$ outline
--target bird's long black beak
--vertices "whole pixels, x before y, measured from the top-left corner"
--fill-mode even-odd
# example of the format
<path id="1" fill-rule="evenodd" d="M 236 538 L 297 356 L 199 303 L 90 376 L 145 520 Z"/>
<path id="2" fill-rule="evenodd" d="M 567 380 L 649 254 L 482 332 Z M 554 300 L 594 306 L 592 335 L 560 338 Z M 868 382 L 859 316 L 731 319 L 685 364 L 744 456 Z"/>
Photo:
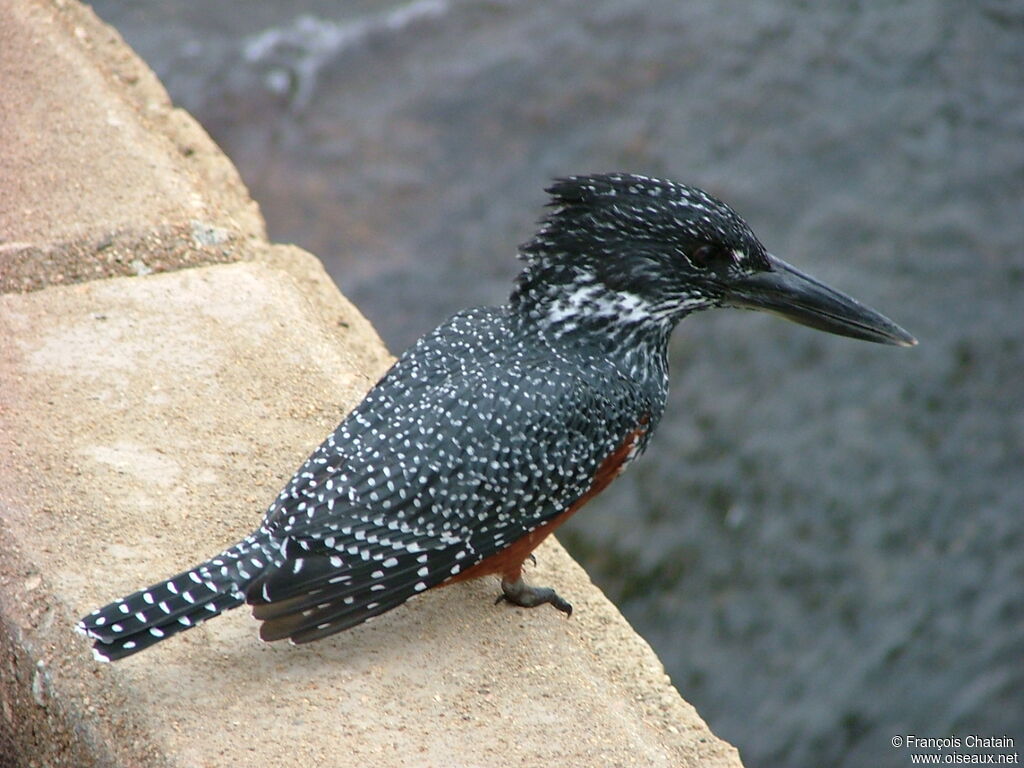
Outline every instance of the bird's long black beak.
<path id="1" fill-rule="evenodd" d="M 858 339 L 907 347 L 916 346 L 917 340 L 906 331 L 881 314 L 863 305 L 854 299 L 827 286 L 770 254 L 771 269 L 737 279 L 727 288 L 725 303 L 731 306 L 773 312 L 791 320 L 819 330 Z"/>

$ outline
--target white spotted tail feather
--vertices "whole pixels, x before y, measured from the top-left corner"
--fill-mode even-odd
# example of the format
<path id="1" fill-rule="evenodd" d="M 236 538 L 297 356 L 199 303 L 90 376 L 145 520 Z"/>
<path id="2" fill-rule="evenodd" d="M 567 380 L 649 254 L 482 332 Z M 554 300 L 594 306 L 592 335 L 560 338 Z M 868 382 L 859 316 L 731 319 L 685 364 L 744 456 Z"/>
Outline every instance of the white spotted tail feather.
<path id="1" fill-rule="evenodd" d="M 81 619 L 76 626 L 77 631 L 94 640 L 93 650 L 96 660 L 114 661 L 139 652 L 163 640 L 243 603 L 245 587 L 270 564 L 275 553 L 274 548 L 253 536 L 226 550 L 211 560 L 164 581 L 135 592 L 94 611 Z"/>

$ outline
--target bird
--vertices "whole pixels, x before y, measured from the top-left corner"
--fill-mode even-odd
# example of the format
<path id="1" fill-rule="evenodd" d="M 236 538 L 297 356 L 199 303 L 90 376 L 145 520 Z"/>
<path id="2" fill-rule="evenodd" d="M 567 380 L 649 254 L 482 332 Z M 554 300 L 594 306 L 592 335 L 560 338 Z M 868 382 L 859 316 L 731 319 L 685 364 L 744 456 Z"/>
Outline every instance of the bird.
<path id="1" fill-rule="evenodd" d="M 546 190 L 551 199 L 533 237 L 517 249 L 525 263 L 505 304 L 462 310 L 412 345 L 302 465 L 269 506 L 256 531 L 205 562 L 87 614 L 76 628 L 92 640 L 95 659 L 108 662 L 129 656 L 246 602 L 260 625 L 260 638 L 302 644 L 344 631 L 435 587 L 489 575 L 501 580 L 497 600 L 528 608 L 549 604 L 569 616 L 573 606 L 552 588 L 531 585 L 523 577 L 524 563 L 547 536 L 605 488 L 645 451 L 665 409 L 669 383 L 668 342 L 679 321 L 703 309 L 730 307 L 770 312 L 822 331 L 873 342 L 908 347 L 917 340 L 889 319 L 769 253 L 734 209 L 697 187 L 625 172 L 558 177 Z"/>

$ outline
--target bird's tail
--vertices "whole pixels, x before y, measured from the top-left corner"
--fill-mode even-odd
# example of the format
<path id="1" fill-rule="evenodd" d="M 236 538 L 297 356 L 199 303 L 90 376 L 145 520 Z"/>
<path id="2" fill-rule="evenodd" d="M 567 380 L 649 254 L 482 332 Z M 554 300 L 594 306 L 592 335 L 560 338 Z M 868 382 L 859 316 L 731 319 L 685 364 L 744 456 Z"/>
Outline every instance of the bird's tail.
<path id="1" fill-rule="evenodd" d="M 264 536 L 256 533 L 208 561 L 161 582 L 135 592 L 94 611 L 81 619 L 75 629 L 94 640 L 94 656 L 100 661 L 113 661 L 132 655 L 176 634 L 243 603 L 247 586 L 271 566 L 277 553 Z"/>

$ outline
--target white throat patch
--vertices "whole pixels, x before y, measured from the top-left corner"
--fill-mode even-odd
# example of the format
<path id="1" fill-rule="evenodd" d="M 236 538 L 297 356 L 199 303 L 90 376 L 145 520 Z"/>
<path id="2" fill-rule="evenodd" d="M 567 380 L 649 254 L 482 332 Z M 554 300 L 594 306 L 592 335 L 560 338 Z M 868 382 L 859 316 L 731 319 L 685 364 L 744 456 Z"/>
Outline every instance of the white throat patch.
<path id="1" fill-rule="evenodd" d="M 553 324 L 567 324 L 575 328 L 580 320 L 600 318 L 628 324 L 660 320 L 663 313 L 657 311 L 656 307 L 637 294 L 626 291 L 614 291 L 593 278 L 582 277 L 571 292 L 565 293 L 549 306 L 546 319 Z"/>

